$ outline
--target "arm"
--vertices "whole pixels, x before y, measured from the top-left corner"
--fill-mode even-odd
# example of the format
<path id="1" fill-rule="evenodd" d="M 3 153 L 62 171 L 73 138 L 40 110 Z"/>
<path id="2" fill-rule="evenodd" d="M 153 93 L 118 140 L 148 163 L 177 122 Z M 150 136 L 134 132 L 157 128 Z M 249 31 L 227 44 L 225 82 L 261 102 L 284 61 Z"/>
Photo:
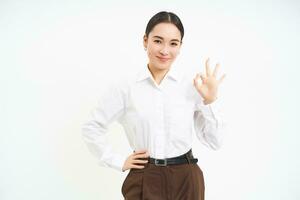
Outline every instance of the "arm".
<path id="1" fill-rule="evenodd" d="M 194 115 L 194 120 L 195 130 L 197 135 L 201 142 L 212 149 L 216 150 L 220 148 L 222 143 L 224 132 L 225 125 L 224 118 L 220 115 L 222 114 L 219 108 L 219 104 L 220 100 L 217 98 L 218 88 L 220 84 L 225 78 L 225 74 L 218 80 L 216 79 L 218 71 L 220 67 L 219 62 L 212 73 L 209 66 L 209 58 L 206 61 L 206 74 L 197 74 L 194 80 L 194 85 L 198 93 L 196 100 L 196 107 Z"/>
<path id="2" fill-rule="evenodd" d="M 82 126 L 82 138 L 87 146 L 89 150 L 98 160 L 100 166 L 111 167 L 119 171 L 122 171 L 122 168 L 127 157 L 121 155 L 114 152 L 111 145 L 108 143 L 106 134 L 108 130 L 108 125 L 114 121 L 117 120 L 123 116 L 125 104 L 124 103 L 124 97 L 119 88 L 113 85 L 102 94 L 97 106 L 90 114 L 89 119 Z"/>
<path id="3" fill-rule="evenodd" d="M 209 104 L 205 105 L 202 100 L 196 104 L 196 109 L 194 113 L 194 122 L 195 132 L 199 140 L 205 145 L 211 149 L 216 150 L 220 149 L 222 145 L 225 132 L 225 128 L 226 124 L 224 120 L 223 112 L 221 112 L 220 105 L 220 100 L 218 99 L 213 102 Z"/>

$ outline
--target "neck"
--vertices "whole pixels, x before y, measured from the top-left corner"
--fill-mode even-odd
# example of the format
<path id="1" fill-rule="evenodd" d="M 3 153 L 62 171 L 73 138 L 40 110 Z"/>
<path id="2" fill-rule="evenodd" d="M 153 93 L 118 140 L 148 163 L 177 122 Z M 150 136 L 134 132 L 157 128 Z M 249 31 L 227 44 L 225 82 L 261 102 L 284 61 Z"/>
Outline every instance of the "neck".
<path id="1" fill-rule="evenodd" d="M 169 68 L 167 69 L 161 69 L 155 68 L 151 66 L 148 63 L 147 67 L 148 65 L 148 68 L 150 71 L 153 77 L 153 78 L 158 85 L 159 85 L 162 80 L 169 70 Z"/>

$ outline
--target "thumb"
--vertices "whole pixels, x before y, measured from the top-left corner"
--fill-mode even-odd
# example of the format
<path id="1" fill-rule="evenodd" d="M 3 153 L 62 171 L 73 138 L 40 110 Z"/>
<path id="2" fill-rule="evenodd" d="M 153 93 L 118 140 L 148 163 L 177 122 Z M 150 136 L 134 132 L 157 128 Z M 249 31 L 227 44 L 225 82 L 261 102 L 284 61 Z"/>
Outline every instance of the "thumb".
<path id="1" fill-rule="evenodd" d="M 203 82 L 205 81 L 205 77 L 201 72 L 200 77 Z"/>

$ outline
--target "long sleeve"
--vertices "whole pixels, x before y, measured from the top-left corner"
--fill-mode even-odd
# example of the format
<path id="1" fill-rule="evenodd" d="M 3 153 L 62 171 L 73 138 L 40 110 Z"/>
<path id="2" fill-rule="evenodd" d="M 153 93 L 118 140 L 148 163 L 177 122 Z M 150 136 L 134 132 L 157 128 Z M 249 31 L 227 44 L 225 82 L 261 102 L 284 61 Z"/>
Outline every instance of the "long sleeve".
<path id="1" fill-rule="evenodd" d="M 196 104 L 196 110 L 194 113 L 194 125 L 196 134 L 199 140 L 205 145 L 211 149 L 216 150 L 220 149 L 222 145 L 225 132 L 226 123 L 224 119 L 224 113 L 221 111 L 220 106 L 220 100 L 218 99 L 213 102 L 213 103 L 205 105 L 203 102 L 202 96 L 200 101 L 199 99 Z"/>
<path id="2" fill-rule="evenodd" d="M 100 99 L 98 100 L 98 104 L 96 108 L 91 111 L 90 115 L 90 119 L 82 124 L 82 137 L 87 146 L 89 150 L 98 160 L 100 166 L 111 167 L 119 171 L 122 171 L 122 168 L 127 157 L 121 155 L 114 152 L 112 146 L 108 142 L 106 134 L 108 130 L 108 125 L 114 121 L 120 119 L 124 113 L 124 96 L 121 91 L 120 88 L 113 84 L 102 94 Z"/>

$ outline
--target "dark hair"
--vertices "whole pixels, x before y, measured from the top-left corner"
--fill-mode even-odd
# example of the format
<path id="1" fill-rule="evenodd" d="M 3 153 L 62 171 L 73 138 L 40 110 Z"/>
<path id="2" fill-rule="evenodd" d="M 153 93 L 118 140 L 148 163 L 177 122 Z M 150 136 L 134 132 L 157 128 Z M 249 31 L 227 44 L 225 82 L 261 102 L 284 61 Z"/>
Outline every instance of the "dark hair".
<path id="1" fill-rule="evenodd" d="M 175 14 L 171 12 L 161 11 L 153 16 L 149 21 L 146 27 L 145 35 L 148 37 L 149 34 L 156 25 L 160 23 L 171 23 L 175 25 L 179 30 L 181 34 L 181 40 L 183 39 L 184 33 L 184 28 L 179 17 Z"/>

